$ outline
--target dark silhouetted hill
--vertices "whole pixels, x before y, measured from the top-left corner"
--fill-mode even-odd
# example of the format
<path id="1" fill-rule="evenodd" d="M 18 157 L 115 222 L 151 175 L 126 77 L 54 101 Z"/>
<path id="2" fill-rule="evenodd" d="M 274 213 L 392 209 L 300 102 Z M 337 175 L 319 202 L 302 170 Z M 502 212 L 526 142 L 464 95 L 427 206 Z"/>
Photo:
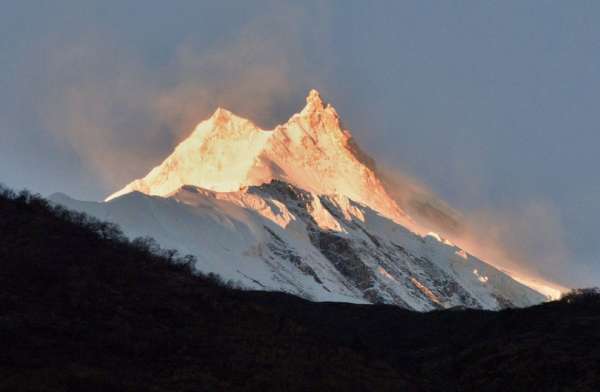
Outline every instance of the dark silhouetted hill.
<path id="1" fill-rule="evenodd" d="M 391 306 L 313 303 L 282 293 L 240 291 L 228 287 L 217 278 L 192 272 L 193 258 L 160 249 L 151 239 L 127 240 L 116 226 L 50 206 L 40 197 L 3 191 L 0 197 L 0 391 L 112 391 L 327 390 L 516 391 L 597 391 L 600 387 L 600 300 L 594 291 L 576 292 L 559 301 L 530 308 L 499 311 L 452 310 L 418 314 Z"/>

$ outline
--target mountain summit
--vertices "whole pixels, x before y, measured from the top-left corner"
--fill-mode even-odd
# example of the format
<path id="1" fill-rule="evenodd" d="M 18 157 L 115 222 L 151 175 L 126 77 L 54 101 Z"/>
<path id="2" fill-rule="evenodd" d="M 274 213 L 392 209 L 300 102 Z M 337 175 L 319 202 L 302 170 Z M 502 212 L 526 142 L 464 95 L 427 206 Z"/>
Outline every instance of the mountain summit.
<path id="1" fill-rule="evenodd" d="M 315 89 L 311 89 L 308 94 L 306 98 L 306 107 L 302 110 L 303 114 L 310 112 L 318 111 L 322 111 L 324 107 L 324 104 L 321 97 L 319 92 Z"/>
<path id="2" fill-rule="evenodd" d="M 149 195 L 168 196 L 184 185 L 191 185 L 218 192 L 233 192 L 249 186 L 255 186 L 279 180 L 318 194 L 339 194 L 361 203 L 399 222 L 406 222 L 408 218 L 386 191 L 383 184 L 375 173 L 373 161 L 356 146 L 350 133 L 342 128 L 336 110 L 330 105 L 324 103 L 318 91 L 312 89 L 306 98 L 306 106 L 285 123 L 270 130 L 261 129 L 251 122 L 221 108 L 217 109 L 210 118 L 198 124 L 190 136 L 180 143 L 164 162 L 150 171 L 144 178 L 135 180 L 106 199 L 107 201 L 135 190 Z"/>

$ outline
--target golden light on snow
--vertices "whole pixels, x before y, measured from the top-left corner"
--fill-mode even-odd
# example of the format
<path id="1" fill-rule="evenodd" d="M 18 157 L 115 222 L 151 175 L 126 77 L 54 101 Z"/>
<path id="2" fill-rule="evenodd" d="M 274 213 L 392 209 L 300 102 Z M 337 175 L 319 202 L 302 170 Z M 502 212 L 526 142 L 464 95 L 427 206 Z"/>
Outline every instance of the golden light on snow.
<path id="1" fill-rule="evenodd" d="M 468 259 L 468 255 L 467 252 L 462 249 L 459 249 L 455 251 L 455 254 L 462 258 L 462 259 L 466 260 Z"/>
<path id="2" fill-rule="evenodd" d="M 481 283 L 487 283 L 489 279 L 488 276 L 487 276 L 480 274 L 478 270 L 474 268 L 473 273 L 478 279 Z"/>
<path id="3" fill-rule="evenodd" d="M 200 123 L 188 138 L 181 142 L 164 162 L 150 171 L 144 178 L 133 181 L 122 189 L 107 197 L 107 201 L 135 190 L 151 195 L 167 196 L 186 184 L 220 192 L 232 192 L 247 186 L 269 183 L 271 179 L 280 179 L 306 190 L 321 194 L 339 194 L 370 207 L 399 223 L 409 224 L 409 218 L 388 194 L 374 171 L 360 158 L 361 154 L 353 142 L 349 133 L 341 128 L 337 112 L 331 105 L 325 105 L 316 90 L 311 90 L 306 100 L 306 105 L 300 113 L 294 115 L 284 124 L 277 126 L 272 130 L 262 130 L 251 122 L 220 108 L 207 120 Z"/>
<path id="4" fill-rule="evenodd" d="M 415 286 L 415 287 L 428 297 L 431 301 L 440 305 L 442 305 L 440 301 L 437 297 L 431 290 L 421 283 L 415 278 L 411 276 L 411 281 Z"/>
<path id="5" fill-rule="evenodd" d="M 468 255 L 463 249 L 467 249 L 469 253 L 485 261 L 496 268 L 507 274 L 516 281 L 529 287 L 535 290 L 551 300 L 559 299 L 562 295 L 570 290 L 570 289 L 549 280 L 533 274 L 522 267 L 528 264 L 511 257 L 507 251 L 494 244 L 487 241 L 479 241 L 471 236 L 467 237 L 458 237 L 453 239 L 461 251 Z M 458 251 L 457 254 L 462 257 Z"/>
<path id="6" fill-rule="evenodd" d="M 440 235 L 435 232 L 431 232 L 433 231 L 427 233 L 426 237 L 430 237 L 433 238 L 439 242 L 442 242 Z"/>
<path id="7" fill-rule="evenodd" d="M 379 273 L 383 276 L 392 281 L 396 281 L 397 280 L 382 267 L 379 267 L 378 270 Z"/>
<path id="8" fill-rule="evenodd" d="M 560 299 L 563 294 L 569 291 L 568 288 L 533 277 L 512 273 L 511 277 L 518 282 L 532 288 L 548 297 L 549 299 L 554 300 Z"/>

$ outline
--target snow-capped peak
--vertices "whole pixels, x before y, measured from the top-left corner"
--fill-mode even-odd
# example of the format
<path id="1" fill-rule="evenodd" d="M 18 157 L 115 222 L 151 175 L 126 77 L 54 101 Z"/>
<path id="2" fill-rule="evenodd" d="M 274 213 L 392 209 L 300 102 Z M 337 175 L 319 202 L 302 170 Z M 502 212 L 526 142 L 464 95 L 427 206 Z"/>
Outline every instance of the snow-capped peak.
<path id="1" fill-rule="evenodd" d="M 181 142 L 164 162 L 149 172 L 144 178 L 133 181 L 124 188 L 108 197 L 106 201 L 135 190 L 151 195 L 167 196 L 184 185 L 191 185 L 215 191 L 236 191 L 246 186 L 259 185 L 275 180 L 282 180 L 319 194 L 339 194 L 361 203 L 397 221 L 408 221 L 407 217 L 387 193 L 372 167 L 371 161 L 355 144 L 350 133 L 342 129 L 337 112 L 332 106 L 324 103 L 318 91 L 313 89 L 307 94 L 305 107 L 286 122 L 272 130 L 264 130 L 223 108 L 218 108 L 210 118 L 200 123 L 188 138 Z"/>
<path id="2" fill-rule="evenodd" d="M 221 107 L 217 107 L 217 108 L 213 114 L 211 115 L 210 119 L 213 119 L 213 121 L 221 123 L 225 123 L 230 120 L 232 113 L 226 109 Z"/>
<path id="3" fill-rule="evenodd" d="M 308 94 L 306 98 L 306 105 L 302 112 L 300 113 L 305 114 L 311 113 L 317 111 L 322 111 L 324 108 L 324 104 L 320 94 L 316 89 L 311 89 Z"/>

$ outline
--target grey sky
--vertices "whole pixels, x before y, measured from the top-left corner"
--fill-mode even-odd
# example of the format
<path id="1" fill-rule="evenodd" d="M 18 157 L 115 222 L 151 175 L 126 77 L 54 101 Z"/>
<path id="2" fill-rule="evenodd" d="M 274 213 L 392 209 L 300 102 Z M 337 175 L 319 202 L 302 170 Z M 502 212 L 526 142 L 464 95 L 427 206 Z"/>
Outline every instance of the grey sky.
<path id="1" fill-rule="evenodd" d="M 570 285 L 600 284 L 600 247 L 595 228 L 600 218 L 600 159 L 597 152 L 600 141 L 600 26 L 600 3 L 580 1 L 434 2 L 366 2 L 362 1 L 304 2 L 249 1 L 245 2 L 157 1 L 7 1 L 0 14 L 0 181 L 16 188 L 26 187 L 44 194 L 61 191 L 78 198 L 98 200 L 160 161 L 191 128 L 219 105 L 254 119 L 262 126 L 273 126 L 299 109 L 309 88 L 315 87 L 337 108 L 345 124 L 378 162 L 399 168 L 423 181 L 452 205 L 482 217 L 506 217 L 520 238 L 507 239 L 529 248 L 540 269 Z M 560 254 L 554 251 L 557 241 L 563 245 Z M 551 260 L 550 252 L 563 261 Z"/>

